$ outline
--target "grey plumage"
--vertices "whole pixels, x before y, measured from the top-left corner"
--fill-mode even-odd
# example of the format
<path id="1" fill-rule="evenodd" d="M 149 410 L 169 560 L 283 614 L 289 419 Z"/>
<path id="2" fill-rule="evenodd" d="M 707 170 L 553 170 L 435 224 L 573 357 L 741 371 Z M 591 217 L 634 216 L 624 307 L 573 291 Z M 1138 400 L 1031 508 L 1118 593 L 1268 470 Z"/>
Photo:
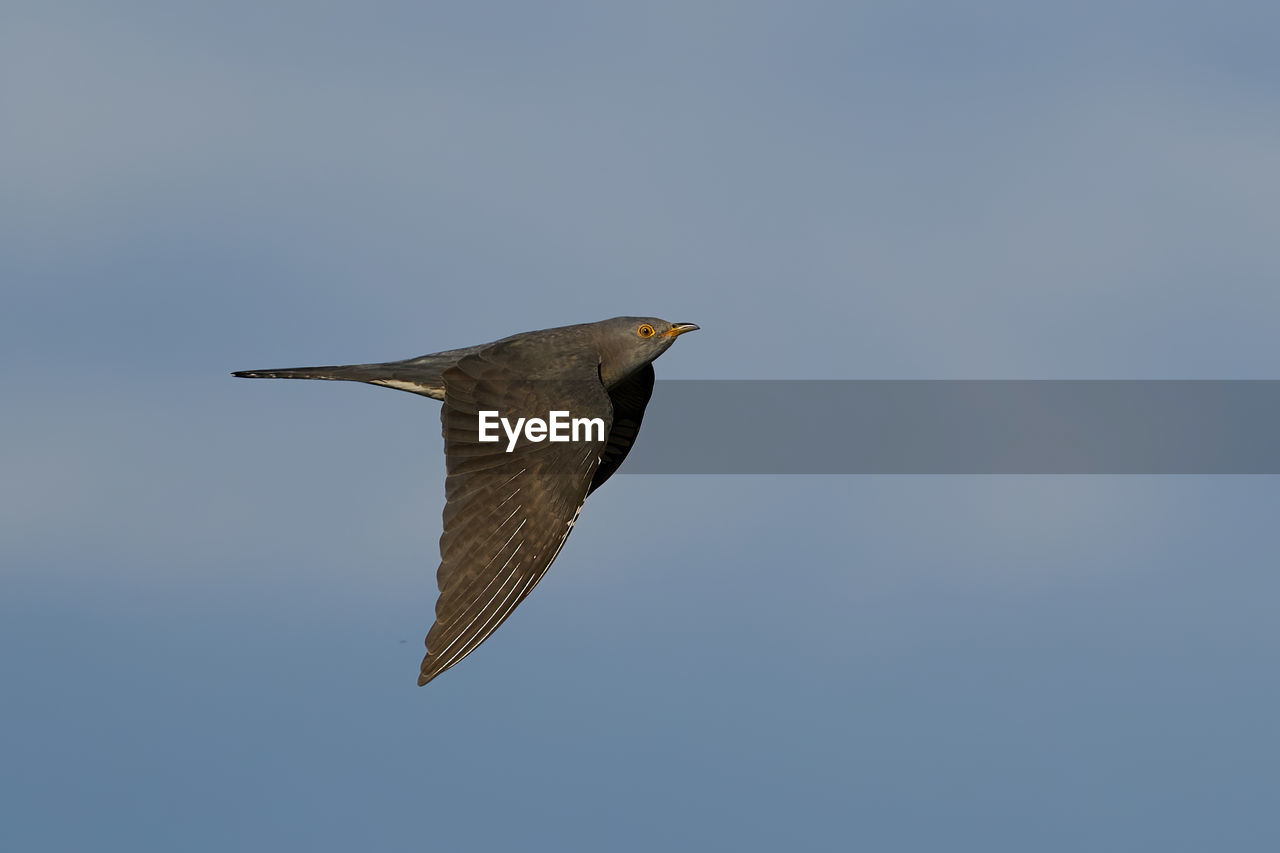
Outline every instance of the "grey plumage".
<path id="1" fill-rule="evenodd" d="M 440 400 L 447 470 L 436 618 L 426 638 L 427 651 L 418 682 L 421 686 L 463 659 L 498 628 L 540 580 L 566 540 L 586 498 L 618 469 L 636 438 L 655 381 L 652 363 L 680 334 L 699 328 L 692 324 L 674 324 L 654 318 L 622 317 L 604 321 L 519 334 L 490 343 L 388 363 L 245 371 L 233 375 L 251 378 L 292 378 L 356 381 L 403 390 Z M 567 410 L 575 417 L 600 418 L 606 434 L 571 442 L 518 441 L 509 453 L 504 443 L 482 443 L 478 434 L 479 411 L 496 410 L 504 417 L 546 417 L 551 410 Z"/>

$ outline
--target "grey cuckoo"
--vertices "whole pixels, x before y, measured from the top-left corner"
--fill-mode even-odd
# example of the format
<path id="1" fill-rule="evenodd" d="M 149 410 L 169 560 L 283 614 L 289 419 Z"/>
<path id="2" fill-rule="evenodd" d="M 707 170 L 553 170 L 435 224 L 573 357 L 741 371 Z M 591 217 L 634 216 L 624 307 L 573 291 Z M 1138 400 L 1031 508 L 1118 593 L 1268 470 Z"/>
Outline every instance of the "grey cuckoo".
<path id="1" fill-rule="evenodd" d="M 618 469 L 635 440 L 655 382 L 652 364 L 681 334 L 700 328 L 695 325 L 636 316 L 518 334 L 495 342 L 385 363 L 236 372 L 235 376 L 359 381 L 442 400 L 441 418 L 446 460 L 446 493 L 435 621 L 426 638 L 427 651 L 417 684 L 423 685 L 462 660 L 498 628 L 545 574 L 567 538 L 586 498 Z"/>

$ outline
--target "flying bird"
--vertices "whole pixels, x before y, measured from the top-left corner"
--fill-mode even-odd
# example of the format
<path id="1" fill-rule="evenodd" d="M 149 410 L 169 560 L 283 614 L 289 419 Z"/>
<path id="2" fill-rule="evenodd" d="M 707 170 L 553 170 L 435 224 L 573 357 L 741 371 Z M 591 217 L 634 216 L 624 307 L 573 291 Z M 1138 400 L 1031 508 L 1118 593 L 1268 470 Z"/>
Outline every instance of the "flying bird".
<path id="1" fill-rule="evenodd" d="M 654 385 L 653 362 L 682 334 L 700 328 L 692 323 L 671 323 L 656 318 L 620 317 L 604 321 L 523 333 L 489 343 L 394 362 L 235 372 L 236 377 L 358 381 L 442 400 L 441 420 L 446 462 L 446 490 L 435 622 L 429 630 L 418 685 L 424 685 L 465 658 L 500 626 L 545 574 L 570 534 L 586 498 L 619 468 L 635 440 Z"/>

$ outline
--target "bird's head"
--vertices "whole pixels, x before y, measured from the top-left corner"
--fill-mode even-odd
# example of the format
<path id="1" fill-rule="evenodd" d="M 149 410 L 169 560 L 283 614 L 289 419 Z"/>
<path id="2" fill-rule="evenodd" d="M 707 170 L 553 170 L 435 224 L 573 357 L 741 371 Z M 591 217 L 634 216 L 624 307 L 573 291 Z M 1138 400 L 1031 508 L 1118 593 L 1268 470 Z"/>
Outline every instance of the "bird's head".
<path id="1" fill-rule="evenodd" d="M 601 356 L 601 376 L 607 386 L 651 362 L 668 349 L 679 335 L 699 329 L 697 325 L 690 323 L 673 323 L 653 317 L 619 317 L 593 324 L 597 346 Z"/>

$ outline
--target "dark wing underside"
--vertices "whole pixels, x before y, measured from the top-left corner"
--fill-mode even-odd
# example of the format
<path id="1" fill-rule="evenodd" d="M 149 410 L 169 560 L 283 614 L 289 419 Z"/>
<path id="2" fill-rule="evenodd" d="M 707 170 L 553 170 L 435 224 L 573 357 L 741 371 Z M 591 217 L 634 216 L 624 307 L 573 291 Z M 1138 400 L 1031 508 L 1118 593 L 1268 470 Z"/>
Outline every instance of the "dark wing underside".
<path id="1" fill-rule="evenodd" d="M 629 377 L 608 390 L 613 410 L 613 421 L 608 433 L 606 446 L 599 466 L 595 473 L 588 494 L 592 493 L 617 470 L 628 454 L 638 434 L 646 407 L 653 390 L 655 378 L 653 363 L 648 363 Z"/>
<path id="2" fill-rule="evenodd" d="M 605 441 L 531 442 L 523 439 L 508 453 L 505 433 L 496 444 L 478 441 L 478 411 L 495 410 L 505 417 L 547 417 L 551 410 L 567 410 L 575 417 L 602 418 L 607 436 L 613 413 L 609 397 L 599 381 L 595 362 L 569 366 L 573 380 L 550 382 L 519 380 L 517 357 L 498 346 L 465 358 L 444 373 L 445 392 L 442 415 L 447 470 L 444 530 L 440 543 L 442 561 L 437 574 L 440 595 L 436 607 L 436 620 L 426 638 L 427 650 L 418 682 L 421 686 L 466 657 L 500 625 L 537 584 L 567 539 L 587 494 L 605 448 Z"/>

